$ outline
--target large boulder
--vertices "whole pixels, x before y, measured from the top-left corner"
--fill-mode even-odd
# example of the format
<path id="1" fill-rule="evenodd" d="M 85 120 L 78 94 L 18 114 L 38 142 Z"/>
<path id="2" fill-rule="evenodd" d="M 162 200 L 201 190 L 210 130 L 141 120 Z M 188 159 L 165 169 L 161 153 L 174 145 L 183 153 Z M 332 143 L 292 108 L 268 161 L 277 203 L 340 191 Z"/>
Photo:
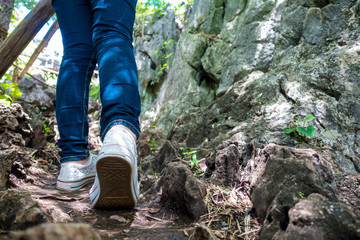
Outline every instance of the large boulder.
<path id="1" fill-rule="evenodd" d="M 163 13 L 157 12 L 152 15 L 136 19 L 135 30 L 134 47 L 135 57 L 138 69 L 139 81 L 139 90 L 142 102 L 142 108 L 147 109 L 150 104 L 156 99 L 158 92 L 163 81 L 166 76 L 174 54 L 176 49 L 176 43 L 179 37 L 179 29 L 177 29 L 176 21 L 176 16 L 173 9 L 168 6 Z"/>
<path id="2" fill-rule="evenodd" d="M 289 212 L 289 224 L 282 236 L 279 233 L 279 237 L 274 239 L 289 239 L 294 240 L 307 239 L 311 240 L 340 239 L 360 239 L 360 219 L 359 215 L 356 215 L 350 207 L 340 202 L 329 201 L 326 197 L 315 193 L 310 195 L 308 198 L 300 200 Z"/>
<path id="3" fill-rule="evenodd" d="M 211 182 L 218 185 L 232 187 L 236 184 L 239 184 L 241 180 L 241 175 L 239 171 L 240 169 L 242 170 L 244 166 L 246 166 L 247 162 L 252 156 L 253 150 L 254 148 L 252 144 L 239 143 L 239 142 L 226 141 L 218 146 L 213 152 L 206 157 L 206 164 L 207 168 L 205 174 L 206 177 L 210 178 Z"/>
<path id="4" fill-rule="evenodd" d="M 173 162 L 168 164 L 161 174 L 162 196 L 161 200 L 165 203 L 170 205 L 170 207 L 175 207 L 179 211 L 183 211 L 191 217 L 195 219 L 206 213 L 207 209 L 205 203 L 203 199 L 206 194 L 206 188 L 204 184 L 195 177 L 191 171 L 187 166 L 180 162 Z"/>
<path id="5" fill-rule="evenodd" d="M 347 203 L 353 208 L 355 212 L 360 215 L 360 174 L 351 174 L 353 175 L 344 176 L 341 180 L 337 181 L 337 192 L 340 199 Z"/>
<path id="6" fill-rule="evenodd" d="M 23 147 L 28 145 L 31 139 L 31 136 L 33 132 L 30 124 L 30 120 L 27 114 L 23 111 L 22 107 L 18 104 L 13 104 L 9 106 L 3 105 L 0 104 L 0 149 L 7 149 L 14 145 Z"/>
<path id="7" fill-rule="evenodd" d="M 334 173 L 331 164 L 320 154 L 311 149 L 299 149 L 282 146 L 278 146 L 274 144 L 269 144 L 253 159 L 249 160 L 246 171 L 246 178 L 250 184 L 250 192 L 252 201 L 257 215 L 260 222 L 264 221 L 270 206 L 279 192 L 283 191 L 287 188 L 295 188 L 298 193 L 308 196 L 312 193 L 318 193 L 325 196 L 330 199 L 336 199 L 335 195 L 336 187 L 334 179 Z M 289 195 L 294 194 L 294 190 L 290 189 Z"/>
<path id="8" fill-rule="evenodd" d="M 39 109 L 45 109 L 49 111 L 53 111 L 55 107 L 55 90 L 46 85 L 43 84 L 31 78 L 25 78 L 21 80 L 20 80 L 18 85 L 19 89 L 23 94 L 19 97 L 19 100 L 27 104 L 29 104 L 35 106 Z M 37 78 L 43 81 L 45 81 L 42 77 L 41 75 L 36 75 Z"/>
<path id="9" fill-rule="evenodd" d="M 307 124 L 313 124 L 317 133 L 314 139 L 306 138 L 305 143 L 325 149 L 331 149 L 333 166 L 337 175 L 360 172 L 359 143 L 360 138 L 358 129 L 360 120 L 359 103 L 359 69 L 358 44 L 359 30 L 358 26 L 359 4 L 351 0 L 333 1 L 310 1 L 306 0 L 294 1 L 225 1 L 199 0 L 194 3 L 187 30 L 180 37 L 172 65 L 168 75 L 161 87 L 156 102 L 144 117 L 155 119 L 156 126 L 170 132 L 169 140 L 183 142 L 190 147 L 214 148 L 228 139 L 245 142 L 253 141 L 264 143 L 272 142 L 281 145 L 303 145 L 296 137 L 283 134 L 284 129 L 291 127 L 296 117 L 304 117 L 311 114 L 316 118 Z M 223 10 L 222 19 L 218 21 L 217 13 Z M 221 31 L 217 29 L 217 22 L 222 24 Z M 150 126 L 143 124 L 144 130 Z"/>
<path id="10" fill-rule="evenodd" d="M 25 229 L 25 228 L 49 221 L 48 217 L 35 201 L 31 198 L 30 194 L 23 192 L 15 190 L 9 190 L 5 191 L 0 191 L 0 229 L 5 230 L 14 230 Z"/>

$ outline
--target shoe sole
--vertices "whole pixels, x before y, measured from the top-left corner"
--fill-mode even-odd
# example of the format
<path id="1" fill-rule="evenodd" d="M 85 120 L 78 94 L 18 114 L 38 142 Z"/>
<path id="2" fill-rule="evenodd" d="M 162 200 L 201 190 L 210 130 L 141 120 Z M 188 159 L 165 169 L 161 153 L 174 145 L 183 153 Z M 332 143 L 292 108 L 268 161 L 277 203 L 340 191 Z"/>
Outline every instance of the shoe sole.
<path id="1" fill-rule="evenodd" d="M 99 196 L 97 200 L 92 207 L 97 208 L 131 208 L 135 207 L 136 203 L 136 198 L 133 192 L 132 181 L 132 167 L 130 163 L 126 160 L 122 158 L 113 156 L 107 156 L 98 160 L 96 167 L 99 184 Z"/>

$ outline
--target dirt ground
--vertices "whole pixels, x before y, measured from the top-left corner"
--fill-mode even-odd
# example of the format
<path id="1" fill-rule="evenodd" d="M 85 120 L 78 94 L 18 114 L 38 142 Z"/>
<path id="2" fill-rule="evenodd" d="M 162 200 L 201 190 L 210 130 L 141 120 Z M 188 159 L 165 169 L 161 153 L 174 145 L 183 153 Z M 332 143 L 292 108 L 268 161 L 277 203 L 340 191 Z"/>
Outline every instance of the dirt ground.
<path id="1" fill-rule="evenodd" d="M 36 169 L 36 173 L 32 176 L 34 180 L 32 183 L 26 183 L 19 179 L 13 179 L 13 183 L 17 189 L 30 193 L 35 201 L 37 201 L 41 207 L 52 218 L 54 222 L 64 222 L 85 223 L 90 224 L 101 237 L 103 239 L 168 239 L 177 240 L 188 239 L 193 232 L 198 223 L 203 222 L 208 226 L 219 239 L 255 239 L 259 229 L 259 225 L 254 218 L 250 221 L 250 216 L 244 216 L 245 211 L 250 209 L 243 204 L 250 204 L 250 200 L 248 203 L 241 202 L 241 206 L 235 203 L 240 203 L 240 199 L 234 200 L 240 192 L 231 194 L 228 190 L 219 188 L 208 189 L 207 203 L 208 213 L 195 221 L 191 220 L 187 215 L 170 208 L 159 201 L 161 196 L 148 196 L 140 195 L 140 199 L 137 205 L 134 209 L 118 209 L 110 210 L 92 209 L 90 205 L 90 200 L 88 194 L 91 184 L 78 191 L 72 192 L 61 191 L 56 189 L 56 184 L 57 168 L 50 170 L 48 165 L 40 163 Z M 234 203 L 229 205 L 229 198 Z M 224 196 L 227 192 L 230 196 Z M 248 231 L 245 235 L 243 230 Z M 208 188 L 212 188 L 209 184 Z"/>

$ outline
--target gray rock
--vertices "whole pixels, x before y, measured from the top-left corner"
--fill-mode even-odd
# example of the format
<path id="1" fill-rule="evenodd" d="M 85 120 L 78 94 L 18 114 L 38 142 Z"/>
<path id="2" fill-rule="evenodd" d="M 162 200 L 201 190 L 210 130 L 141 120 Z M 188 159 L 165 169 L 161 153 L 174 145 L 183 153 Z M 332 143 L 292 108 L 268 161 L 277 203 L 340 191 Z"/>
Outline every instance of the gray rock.
<path id="1" fill-rule="evenodd" d="M 189 240 L 217 240 L 218 238 L 214 236 L 214 235 L 211 231 L 204 223 L 201 223 L 197 225 L 193 233 L 189 238 Z"/>
<path id="2" fill-rule="evenodd" d="M 337 1 L 286 1 L 282 2 L 253 0 L 248 2 L 243 10 L 242 1 L 227 1 L 221 34 L 214 41 L 209 38 L 207 46 L 199 64 L 197 51 L 189 51 L 183 57 L 183 47 L 177 48 L 171 69 L 161 88 L 157 99 L 151 110 L 151 117 L 158 118 L 158 127 L 170 132 L 172 141 L 185 141 L 189 147 L 214 147 L 228 139 L 246 142 L 255 141 L 265 143 L 271 142 L 283 145 L 300 145 L 296 138 L 284 134 L 283 130 L 292 126 L 295 117 L 304 117 L 311 114 L 316 118 L 308 124 L 314 124 L 317 133 L 315 137 L 304 142 L 311 146 L 315 145 L 325 149 L 332 149 L 334 168 L 337 174 L 360 172 L 360 140 L 358 128 L 360 122 L 358 81 L 359 77 L 359 63 L 357 42 L 359 37 L 359 4 L 349 0 Z M 194 22 L 216 5 L 214 1 L 198 0 L 194 4 L 188 30 L 182 34 L 179 46 L 186 46 L 190 49 L 195 49 L 190 41 L 184 41 L 201 32 Z M 182 115 L 187 115 L 182 119 L 196 118 L 190 122 L 175 123 L 177 118 Z M 205 45 L 201 45 L 199 50 L 202 54 Z M 230 5 L 237 11 L 229 10 Z M 148 125 L 143 124 L 145 132 Z M 188 59 L 192 59 L 190 66 Z M 257 99 L 260 93 L 262 98 Z"/>
<path id="3" fill-rule="evenodd" d="M 161 148 L 158 154 L 156 155 L 155 156 L 155 161 L 156 165 L 155 168 L 158 172 L 162 171 L 162 169 L 170 163 L 172 162 L 176 162 L 180 160 L 180 156 L 178 148 L 173 144 L 169 141 L 166 141 Z"/>
<path id="4" fill-rule="evenodd" d="M 352 174 L 354 175 L 349 175 L 342 178 L 341 180 L 337 181 L 337 193 L 340 199 L 344 201 L 345 203 L 349 204 L 358 215 L 360 215 L 360 174 Z"/>
<path id="5" fill-rule="evenodd" d="M 66 240 L 99 240 L 101 239 L 99 235 L 90 225 L 82 223 L 73 223 L 59 224 L 50 223 L 46 224 L 42 224 L 38 226 L 30 228 L 25 231 L 13 232 L 9 234 L 8 239 L 19 240 L 36 240 L 40 239 L 47 240 L 53 240 L 57 239 Z"/>
<path id="6" fill-rule="evenodd" d="M 19 146 L 26 146 L 30 142 L 32 131 L 30 124 L 30 120 L 27 114 L 23 111 L 22 107 L 18 104 L 13 104 L 9 106 L 4 105 L 0 105 L 0 149 L 7 149 L 14 145 Z"/>
<path id="7" fill-rule="evenodd" d="M 25 228 L 49 221 L 47 216 L 39 206 L 37 202 L 34 201 L 28 193 L 22 192 L 15 190 L 9 190 L 5 191 L 0 191 L 0 228 L 3 230 L 14 230 L 25 229 Z"/>
<path id="8" fill-rule="evenodd" d="M 274 144 L 270 144 L 261 150 L 258 156 L 248 162 L 247 166 L 246 173 L 250 186 L 251 199 L 257 214 L 259 221 L 263 222 L 270 206 L 278 193 L 285 188 L 289 187 L 293 187 L 307 196 L 313 193 L 319 193 L 331 199 L 335 199 L 335 194 L 336 188 L 334 178 L 334 173 L 331 164 L 323 157 L 318 153 L 311 149 L 298 149 L 280 146 Z"/>
<path id="9" fill-rule="evenodd" d="M 276 196 L 268 209 L 267 214 L 260 231 L 259 238 L 264 240 L 273 239 L 282 239 L 281 237 L 284 232 L 289 224 L 289 210 L 294 207 L 296 203 L 297 203 L 303 198 L 304 198 L 303 194 L 298 188 L 294 187 L 286 187 L 281 189 Z"/>
<path id="10" fill-rule="evenodd" d="M 223 22 L 225 12 L 224 8 L 226 1 L 222 0 L 198 0 L 194 1 L 192 13 L 188 21 L 189 27 L 192 27 L 196 29 L 200 32 L 204 32 L 206 34 L 215 34 L 220 33 Z"/>
<path id="11" fill-rule="evenodd" d="M 210 154 L 206 157 L 206 164 L 207 168 L 204 176 L 209 177 L 211 182 L 218 185 L 225 186 L 233 187 L 235 184 L 240 183 L 240 178 L 241 174 L 239 172 L 240 166 L 246 166 L 247 161 L 251 158 L 253 150 L 253 145 L 251 144 L 240 143 L 236 142 L 226 141 L 217 147 L 215 151 Z"/>
<path id="12" fill-rule="evenodd" d="M 1 150 L 0 151 L 0 165 L 2 166 L 0 169 L 0 189 L 2 190 L 8 187 L 9 181 L 9 176 L 11 171 L 13 160 L 16 159 L 17 155 L 17 151 L 13 148 L 9 148 L 11 149 Z"/>
<path id="13" fill-rule="evenodd" d="M 191 171 L 187 166 L 180 162 L 173 162 L 168 164 L 161 174 L 162 194 L 161 201 L 177 209 L 177 211 L 183 211 L 193 218 L 196 219 L 205 214 L 207 210 L 203 199 L 206 194 L 206 189 L 203 183 L 194 177 L 193 173 Z"/>
<path id="14" fill-rule="evenodd" d="M 53 111 L 54 109 L 55 95 L 55 90 L 52 89 L 47 86 L 45 86 L 37 81 L 33 79 L 23 78 L 25 79 L 20 80 L 18 86 L 20 90 L 23 94 L 20 96 L 19 100 L 20 100 L 26 103 L 36 106 L 40 109 L 45 107 L 48 111 Z M 42 75 L 37 75 L 35 76 L 41 80 L 46 81 L 40 76 Z"/>
<path id="15" fill-rule="evenodd" d="M 171 64 L 176 48 L 176 43 L 179 38 L 179 31 L 176 26 L 175 21 L 176 17 L 172 8 L 167 7 L 165 13 L 160 16 L 156 13 L 144 19 L 144 21 L 141 25 L 137 22 L 134 28 L 141 28 L 136 31 L 134 42 L 134 47 L 135 57 L 138 69 L 139 81 L 139 90 L 142 102 L 142 108 L 147 109 L 150 104 L 156 99 L 158 92 Z M 169 66 L 162 69 L 165 63 L 169 65 Z"/>
<path id="16" fill-rule="evenodd" d="M 307 13 L 306 16 L 304 24 L 303 32 L 303 36 L 304 36 L 306 42 L 313 44 L 323 44 L 327 36 L 328 36 L 327 31 L 327 27 L 325 26 L 320 8 L 310 8 Z"/>
<path id="17" fill-rule="evenodd" d="M 212 46 L 207 48 L 205 53 L 203 57 L 202 56 L 201 61 L 204 71 L 215 81 L 213 82 L 219 83 L 221 80 L 221 74 L 224 63 L 227 57 L 227 55 L 230 51 L 230 45 L 222 41 L 217 41 L 217 42 L 212 45 Z"/>
<path id="18" fill-rule="evenodd" d="M 360 217 L 354 213 L 350 207 L 340 202 L 329 201 L 327 198 L 318 194 L 314 193 L 307 198 L 302 200 L 298 203 L 289 212 L 289 224 L 285 232 L 281 238 L 275 238 L 278 239 L 290 239 L 294 240 L 303 239 L 315 240 L 330 239 L 360 239 Z"/>
<path id="19" fill-rule="evenodd" d="M 23 108 L 27 115 L 29 116 L 30 120 L 29 124 L 30 124 L 33 133 L 27 146 L 33 148 L 44 148 L 47 144 L 47 136 L 45 135 L 53 135 L 52 139 L 53 137 L 54 139 L 54 131 L 50 129 L 51 126 L 47 124 L 46 127 L 48 127 L 49 129 L 51 131 L 46 134 L 44 126 L 44 122 L 42 114 L 39 114 L 39 108 L 36 106 L 31 104 L 23 103 L 22 104 Z"/>

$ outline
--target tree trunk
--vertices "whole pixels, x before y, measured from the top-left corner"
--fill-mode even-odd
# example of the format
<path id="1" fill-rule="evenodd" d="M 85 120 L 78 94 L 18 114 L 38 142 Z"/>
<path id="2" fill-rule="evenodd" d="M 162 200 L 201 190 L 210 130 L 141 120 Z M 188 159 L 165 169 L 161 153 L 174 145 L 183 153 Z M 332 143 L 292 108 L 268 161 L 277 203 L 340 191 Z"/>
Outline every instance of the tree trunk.
<path id="1" fill-rule="evenodd" d="M 14 5 L 14 0 L 7 0 L 7 1 L 1 4 L 0 13 L 0 46 L 3 41 L 4 41 L 7 36 L 10 22 Z"/>
<path id="2" fill-rule="evenodd" d="M 35 61 L 44 48 L 45 48 L 56 31 L 59 27 L 57 19 L 52 25 L 51 27 L 43 39 L 34 52 L 23 70 L 20 75 L 18 79 L 22 79 Z"/>
<path id="3" fill-rule="evenodd" d="M 0 78 L 5 74 L 7 70 L 17 58 L 29 43 L 43 26 L 50 18 L 54 13 L 53 8 L 51 4 L 51 0 L 41 0 L 32 10 L 22 21 L 18 26 L 5 40 L 0 47 Z"/>

